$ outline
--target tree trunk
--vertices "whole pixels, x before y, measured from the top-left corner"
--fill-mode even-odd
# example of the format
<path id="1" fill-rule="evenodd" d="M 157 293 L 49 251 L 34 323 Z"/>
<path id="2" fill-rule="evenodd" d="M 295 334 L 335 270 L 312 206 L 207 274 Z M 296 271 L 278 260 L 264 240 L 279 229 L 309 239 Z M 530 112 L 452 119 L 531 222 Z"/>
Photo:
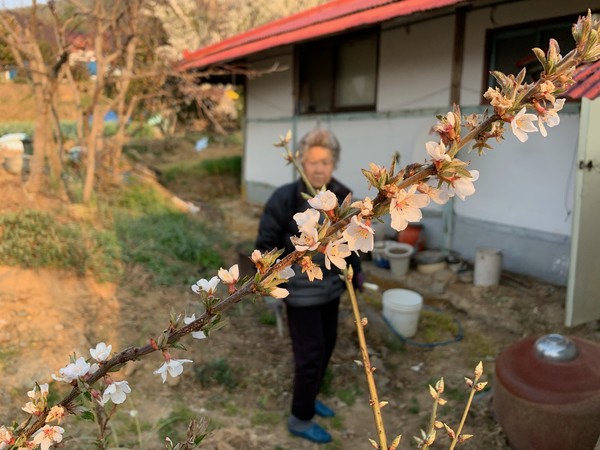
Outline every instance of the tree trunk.
<path id="1" fill-rule="evenodd" d="M 96 155 L 102 152 L 103 144 L 103 134 L 104 112 L 102 108 L 94 108 L 94 111 L 92 121 L 92 126 L 87 139 L 86 166 L 86 170 L 83 193 L 82 200 L 83 203 L 87 203 L 90 201 L 93 190 L 96 170 Z"/>
<path id="2" fill-rule="evenodd" d="M 33 148 L 33 154 L 30 163 L 30 172 L 26 187 L 27 191 L 34 194 L 38 193 L 43 185 L 45 172 L 46 155 L 53 151 L 53 143 L 51 131 L 51 124 L 52 119 L 50 105 L 45 99 L 40 87 L 38 86 L 35 93 L 36 103 L 36 109 Z"/>

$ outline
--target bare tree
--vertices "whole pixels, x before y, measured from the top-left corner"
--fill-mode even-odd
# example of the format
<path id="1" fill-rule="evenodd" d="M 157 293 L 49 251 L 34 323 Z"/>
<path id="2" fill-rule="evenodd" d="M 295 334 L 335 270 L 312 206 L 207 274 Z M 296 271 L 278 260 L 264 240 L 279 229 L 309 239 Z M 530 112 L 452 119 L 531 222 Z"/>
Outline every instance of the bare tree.
<path id="1" fill-rule="evenodd" d="M 33 0 L 29 15 L 19 15 L 5 11 L 0 14 L 0 38 L 10 50 L 17 66 L 22 73 L 26 75 L 31 84 L 36 104 L 33 151 L 27 188 L 30 193 L 37 193 L 43 185 L 46 158 L 50 162 L 51 174 L 57 178 L 61 175 L 61 162 L 53 136 L 53 107 L 55 99 L 56 86 L 61 68 L 66 63 L 67 55 L 63 53 L 56 56 L 53 61 L 47 61 L 44 56 L 39 35 L 40 29 L 38 19 L 38 4 Z"/>

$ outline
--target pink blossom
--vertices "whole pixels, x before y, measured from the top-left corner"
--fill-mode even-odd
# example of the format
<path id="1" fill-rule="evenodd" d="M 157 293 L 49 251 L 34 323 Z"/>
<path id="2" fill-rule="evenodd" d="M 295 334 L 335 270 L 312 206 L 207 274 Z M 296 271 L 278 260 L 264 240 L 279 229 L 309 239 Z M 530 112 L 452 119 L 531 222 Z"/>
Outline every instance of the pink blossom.
<path id="1" fill-rule="evenodd" d="M 325 264 L 326 268 L 330 270 L 332 264 L 342 270 L 346 268 L 346 262 L 344 258 L 348 257 L 351 253 L 348 245 L 345 241 L 341 240 L 337 240 L 335 241 L 330 241 L 327 245 L 325 251 Z"/>
<path id="2" fill-rule="evenodd" d="M 373 249 L 374 241 L 374 230 L 364 222 L 358 219 L 357 216 L 353 216 L 350 223 L 343 233 L 343 237 L 347 244 L 350 251 L 357 251 L 368 252 Z"/>
<path id="3" fill-rule="evenodd" d="M 418 186 L 414 185 L 407 191 L 403 189 L 399 190 L 397 194 L 392 199 L 390 205 L 391 227 L 398 231 L 404 230 L 408 225 L 409 222 L 417 222 L 421 220 L 422 214 L 420 209 L 428 205 L 429 203 L 429 197 L 424 194 L 416 193 L 417 187 Z"/>
<path id="4" fill-rule="evenodd" d="M 239 278 L 239 268 L 238 264 L 234 264 L 229 270 L 227 270 L 220 268 L 218 272 L 218 276 L 224 283 L 229 285 L 236 284 Z"/>
<path id="5" fill-rule="evenodd" d="M 310 257 L 304 256 L 301 261 L 300 264 L 302 268 L 302 272 L 307 274 L 308 277 L 311 282 L 315 279 L 323 280 L 323 274 L 321 269 L 318 265 L 314 263 Z"/>
<path id="6" fill-rule="evenodd" d="M 273 298 L 280 299 L 287 297 L 289 295 L 289 291 L 283 288 L 275 287 L 271 287 L 269 290 L 269 295 L 273 297 Z"/>
<path id="7" fill-rule="evenodd" d="M 448 190 L 448 192 L 451 197 L 455 195 L 459 197 L 461 200 L 465 200 L 465 197 L 472 195 L 475 191 L 475 188 L 473 182 L 479 178 L 479 171 L 475 170 L 468 171 L 471 175 L 471 178 L 463 177 L 457 177 L 451 181 L 451 184 Z"/>
<path id="8" fill-rule="evenodd" d="M 59 443 L 62 441 L 64 430 L 61 426 L 54 426 L 46 425 L 38 430 L 33 436 L 33 442 L 38 445 L 40 445 L 41 450 L 47 450 L 55 443 Z"/>

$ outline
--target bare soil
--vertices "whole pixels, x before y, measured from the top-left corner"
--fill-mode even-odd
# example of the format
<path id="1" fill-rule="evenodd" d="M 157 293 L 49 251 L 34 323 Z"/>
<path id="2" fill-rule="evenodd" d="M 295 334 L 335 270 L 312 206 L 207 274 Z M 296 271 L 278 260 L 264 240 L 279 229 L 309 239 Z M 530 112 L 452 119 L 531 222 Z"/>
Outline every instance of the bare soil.
<path id="1" fill-rule="evenodd" d="M 130 364 L 117 377 L 127 378 L 133 391 L 113 421 L 113 448 L 161 449 L 160 432 L 169 431 L 172 438 L 185 434 L 186 420 L 192 415 L 208 418 L 210 431 L 201 448 L 218 450 L 291 449 L 371 449 L 368 438 L 377 439 L 364 374 L 354 361 L 360 358 L 350 304 L 345 297 L 342 302 L 338 343 L 331 364 L 331 378 L 322 399 L 337 411 L 337 418 L 318 420 L 334 435 L 334 443 L 322 447 L 288 435 L 285 425 L 289 409 L 292 375 L 290 341 L 284 324 L 281 336 L 267 306 L 260 300 L 245 300 L 227 312 L 227 326 L 201 341 L 187 340 L 188 352 L 173 350 L 174 357 L 193 359 L 177 382 L 164 384 L 152 372 L 162 363 L 158 354 Z M 428 423 L 431 401 L 427 386 L 443 376 L 446 381 L 448 404 L 442 408 L 443 420 L 457 427 L 466 396 L 462 376 L 471 376 L 477 361 L 484 361 L 485 378 L 493 388 L 495 357 L 508 345 L 526 336 L 557 332 L 600 341 L 598 323 L 567 329 L 563 326 L 565 289 L 513 274 L 505 274 L 499 287 L 480 288 L 452 276 L 442 291 L 432 276 L 412 270 L 400 280 L 367 261 L 365 265 L 367 280 L 380 286 L 378 291 L 366 291 L 360 296 L 364 315 L 368 317 L 367 340 L 381 399 L 390 403 L 382 410 L 389 439 L 400 433 L 404 436 L 399 449 L 416 448 L 412 438 Z M 25 418 L 20 408 L 34 382 L 51 382 L 50 375 L 68 363 L 69 354 L 88 355 L 88 349 L 100 341 L 112 344 L 115 349 L 144 344 L 168 325 L 169 310 L 197 312 L 194 295 L 188 287 L 151 288 L 142 268 L 133 268 L 118 286 L 59 271 L 0 267 L 0 424 Z M 430 342 L 456 338 L 457 330 L 446 325 L 460 323 L 463 338 L 447 345 L 423 347 L 404 343 L 380 320 L 380 292 L 391 287 L 406 287 L 421 292 L 427 305 L 438 309 L 427 321 L 422 320 L 413 341 Z M 213 202 L 199 212 L 228 230 L 233 244 L 254 241 L 261 210 L 233 196 Z M 464 432 L 476 435 L 460 448 L 499 450 L 509 449 L 503 430 L 493 419 L 490 390 L 476 397 Z M 3 178 L 1 212 L 27 207 L 61 208 L 60 203 L 50 197 L 28 198 L 15 179 Z M 82 449 L 91 448 L 95 429 L 75 419 L 68 419 L 65 448 Z M 223 250 L 228 264 L 242 261 L 235 245 Z M 201 181 L 176 194 L 188 201 L 190 192 L 201 192 L 206 186 Z M 442 436 L 434 448 L 448 448 L 448 440 Z"/>

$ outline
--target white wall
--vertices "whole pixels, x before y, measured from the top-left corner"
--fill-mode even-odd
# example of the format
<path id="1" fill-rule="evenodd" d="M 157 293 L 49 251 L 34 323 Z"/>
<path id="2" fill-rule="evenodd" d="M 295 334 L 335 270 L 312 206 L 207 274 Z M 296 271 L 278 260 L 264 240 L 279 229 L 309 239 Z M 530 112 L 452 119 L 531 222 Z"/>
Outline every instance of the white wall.
<path id="1" fill-rule="evenodd" d="M 412 26 L 382 30 L 380 42 L 380 62 L 377 107 L 377 111 L 391 111 L 410 108 L 440 107 L 449 103 L 450 73 L 453 43 L 453 17 L 447 17 L 422 23 Z"/>
<path id="2" fill-rule="evenodd" d="M 253 79 L 249 79 L 247 83 L 246 102 L 246 114 L 248 118 L 273 118 L 288 117 L 293 114 L 293 77 L 292 73 L 293 53 L 291 47 L 279 51 L 276 56 L 264 56 L 249 61 L 256 70 L 266 71 L 276 67 L 276 71 Z"/>
<path id="3" fill-rule="evenodd" d="M 494 150 L 489 151 L 482 157 L 478 157 L 475 151 L 471 153 L 472 167 L 480 171 L 480 178 L 475 184 L 477 193 L 463 202 L 455 201 L 455 213 L 471 218 L 476 218 L 492 222 L 563 235 L 570 235 L 574 194 L 574 176 L 576 160 L 579 114 L 561 114 L 561 124 L 557 127 L 548 129 L 548 137 L 544 138 L 539 133 L 531 134 L 527 143 L 521 143 L 509 131 L 506 135 L 506 140 L 499 144 L 494 144 Z"/>

